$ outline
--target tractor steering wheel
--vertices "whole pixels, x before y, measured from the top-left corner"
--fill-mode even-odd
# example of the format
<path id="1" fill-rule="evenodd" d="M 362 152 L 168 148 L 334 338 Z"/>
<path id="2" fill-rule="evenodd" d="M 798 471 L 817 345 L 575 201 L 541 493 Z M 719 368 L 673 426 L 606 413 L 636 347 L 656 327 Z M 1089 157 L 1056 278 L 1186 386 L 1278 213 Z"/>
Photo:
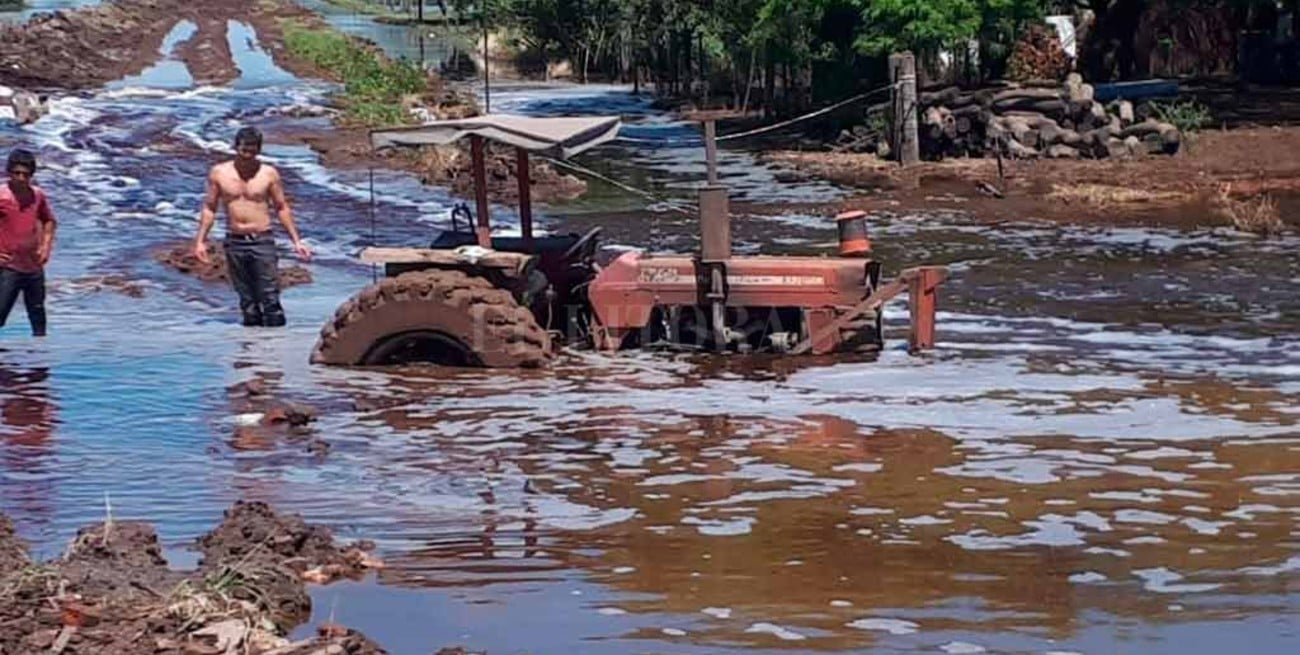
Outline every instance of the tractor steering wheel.
<path id="1" fill-rule="evenodd" d="M 583 250 L 597 236 L 601 233 L 602 229 L 599 225 L 590 229 L 584 234 L 569 248 L 562 255 L 562 260 L 567 260 Z"/>

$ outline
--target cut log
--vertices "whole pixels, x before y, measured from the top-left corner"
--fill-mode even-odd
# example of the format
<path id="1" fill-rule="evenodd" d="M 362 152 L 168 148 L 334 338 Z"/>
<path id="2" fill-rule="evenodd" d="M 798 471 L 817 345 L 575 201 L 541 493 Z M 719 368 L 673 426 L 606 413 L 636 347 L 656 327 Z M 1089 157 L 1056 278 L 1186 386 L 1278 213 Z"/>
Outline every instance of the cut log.
<path id="1" fill-rule="evenodd" d="M 972 129 L 972 121 L 970 117 L 966 116 L 958 116 L 955 120 L 955 125 L 957 133 L 963 135 L 970 133 Z"/>
<path id="2" fill-rule="evenodd" d="M 1019 142 L 1011 139 L 1008 143 L 1008 153 L 1012 158 L 1021 159 L 1033 159 L 1039 157 L 1039 152 L 1034 148 L 1026 146 Z"/>
<path id="3" fill-rule="evenodd" d="M 1146 122 L 1131 124 L 1124 128 L 1119 134 L 1123 138 L 1134 136 L 1141 138 L 1149 134 L 1160 134 L 1164 128 L 1172 128 L 1171 125 L 1159 123 L 1155 121 L 1146 121 Z"/>
<path id="4" fill-rule="evenodd" d="M 1049 147 L 1046 152 L 1046 157 L 1054 159 L 1077 159 L 1080 155 L 1079 151 L 1067 145 L 1057 144 Z"/>
<path id="5" fill-rule="evenodd" d="M 1127 151 L 1130 156 L 1137 156 L 1144 152 L 1141 139 L 1136 136 L 1129 136 L 1124 139 L 1124 145 Z"/>
<path id="6" fill-rule="evenodd" d="M 1000 91 L 992 96 L 992 101 L 994 105 L 1014 102 L 1048 100 L 1060 100 L 1062 96 L 1061 91 L 1056 88 L 1049 89 L 1037 88 L 1022 88 Z"/>
<path id="7" fill-rule="evenodd" d="M 1075 148 L 1078 148 L 1085 143 L 1085 137 L 1078 132 L 1072 129 L 1068 129 L 1062 128 L 1057 137 L 1057 143 Z"/>
<path id="8" fill-rule="evenodd" d="M 1120 100 L 1118 103 L 1117 112 L 1119 119 L 1123 126 L 1127 126 L 1135 122 L 1134 109 L 1132 103 L 1127 100 Z"/>
<path id="9" fill-rule="evenodd" d="M 937 91 L 920 93 L 918 101 L 922 106 L 947 105 L 952 104 L 962 93 L 960 88 L 956 86 L 949 86 Z"/>
<path id="10" fill-rule="evenodd" d="M 1179 130 L 1173 126 L 1165 123 L 1159 134 L 1164 147 L 1162 153 L 1172 155 L 1177 153 L 1181 146 L 1181 134 Z"/>

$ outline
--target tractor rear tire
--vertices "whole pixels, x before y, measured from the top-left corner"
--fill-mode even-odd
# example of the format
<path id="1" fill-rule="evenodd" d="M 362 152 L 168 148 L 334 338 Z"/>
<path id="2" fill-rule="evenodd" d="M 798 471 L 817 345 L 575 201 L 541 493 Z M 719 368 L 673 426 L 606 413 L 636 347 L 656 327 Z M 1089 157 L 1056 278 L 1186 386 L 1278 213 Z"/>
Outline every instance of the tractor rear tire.
<path id="1" fill-rule="evenodd" d="M 496 368 L 539 368 L 548 364 L 553 355 L 549 335 L 539 327 L 530 311 L 519 306 L 510 292 L 493 286 L 488 280 L 459 271 L 427 270 L 410 272 L 382 280 L 364 289 L 343 304 L 323 327 L 311 358 L 311 363 L 351 366 L 369 366 L 417 362 Z"/>

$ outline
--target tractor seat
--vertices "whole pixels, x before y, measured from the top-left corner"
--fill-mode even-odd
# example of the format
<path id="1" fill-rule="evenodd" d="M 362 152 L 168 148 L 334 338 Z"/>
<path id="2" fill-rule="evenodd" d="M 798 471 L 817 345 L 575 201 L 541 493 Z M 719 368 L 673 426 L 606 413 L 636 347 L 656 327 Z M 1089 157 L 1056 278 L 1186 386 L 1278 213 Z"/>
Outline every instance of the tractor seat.
<path id="1" fill-rule="evenodd" d="M 492 249 L 504 252 L 510 252 L 534 254 L 546 259 L 559 257 L 579 240 L 580 235 L 574 234 L 533 237 L 531 247 L 526 248 L 522 237 L 492 237 L 491 242 Z M 448 231 L 441 232 L 431 245 L 430 249 L 453 249 L 458 247 L 477 243 L 477 236 L 470 232 Z"/>

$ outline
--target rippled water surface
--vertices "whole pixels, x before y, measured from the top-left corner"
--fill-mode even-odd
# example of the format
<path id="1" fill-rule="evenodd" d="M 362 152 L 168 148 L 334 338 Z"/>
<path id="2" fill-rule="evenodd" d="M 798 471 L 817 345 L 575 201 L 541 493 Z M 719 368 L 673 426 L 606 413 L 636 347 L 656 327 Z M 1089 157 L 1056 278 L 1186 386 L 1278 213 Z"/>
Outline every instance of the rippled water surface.
<path id="1" fill-rule="evenodd" d="M 101 519 L 107 499 L 116 516 L 151 520 L 174 547 L 210 528 L 235 498 L 262 499 L 380 545 L 390 566 L 375 578 L 318 589 L 316 611 L 363 630 L 397 653 L 424 654 L 453 642 L 501 653 L 718 653 L 723 652 L 1300 653 L 1300 408 L 1300 238 L 1258 240 L 1227 231 L 1060 226 L 1013 218 L 991 227 L 952 214 L 873 216 L 873 239 L 891 271 L 926 260 L 952 265 L 941 295 L 940 348 L 920 358 L 901 350 L 905 305 L 890 307 L 891 346 L 872 362 L 568 354 L 549 372 L 436 371 L 345 372 L 306 364 L 319 327 L 338 304 L 372 278 L 352 257 L 370 239 L 365 172 L 330 172 L 304 147 L 270 146 L 267 157 L 284 170 L 302 229 L 317 253 L 312 284 L 286 290 L 287 330 L 240 328 L 232 292 L 162 269 L 150 256 L 160 246 L 192 236 L 204 174 L 239 125 L 252 121 L 272 132 L 322 124 L 280 115 L 279 108 L 318 102 L 329 87 L 292 79 L 268 62 L 247 25 L 230 24 L 242 79 L 225 88 L 191 88 L 174 75 L 143 76 L 96 94 L 55 100 L 51 116 L 24 129 L 0 125 L 0 148 L 35 145 L 62 228 L 50 276 L 52 336 L 32 341 L 20 308 L 0 332 L 0 505 L 44 556 L 59 551 L 80 524 Z M 739 251 L 829 252 L 835 238 L 826 216 L 770 203 L 833 200 L 846 192 L 826 184 L 782 185 L 747 153 L 729 152 L 720 160 L 733 193 L 768 210 L 735 218 Z M 629 214 L 641 201 L 595 183 L 587 200 L 544 210 L 543 227 L 560 232 L 603 223 L 608 247 L 693 248 L 691 219 L 674 213 Z M 495 109 L 538 114 L 622 112 L 637 137 L 690 135 L 622 87 L 502 87 L 493 91 Z M 379 172 L 376 234 L 383 243 L 418 244 L 444 223 L 450 198 L 403 175 Z M 621 144 L 582 158 L 581 163 L 687 201 L 701 168 L 699 152 Z M 327 455 L 308 453 L 304 441 L 250 429 L 226 387 L 256 376 L 280 395 L 321 409 L 314 435 L 332 445 Z M 95 284 L 117 274 L 143 285 L 138 299 Z M 599 221 L 600 210 L 618 210 L 618 221 Z"/>

